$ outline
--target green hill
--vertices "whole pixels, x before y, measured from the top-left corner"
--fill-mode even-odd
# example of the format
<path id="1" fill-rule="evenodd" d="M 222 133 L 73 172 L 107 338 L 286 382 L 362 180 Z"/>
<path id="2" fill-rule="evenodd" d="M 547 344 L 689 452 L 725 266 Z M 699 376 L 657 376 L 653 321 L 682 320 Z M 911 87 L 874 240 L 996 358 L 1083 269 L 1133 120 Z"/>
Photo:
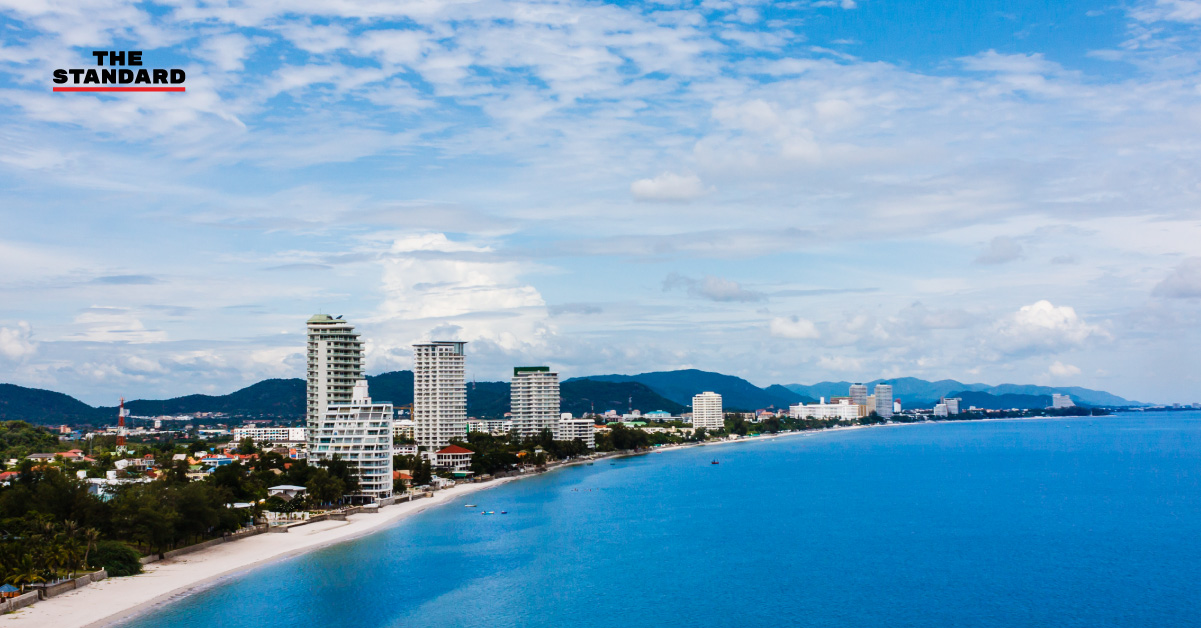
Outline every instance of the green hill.
<path id="1" fill-rule="evenodd" d="M 742 378 L 694 369 L 646 373 L 635 375 L 608 375 L 590 376 L 585 379 L 597 381 L 624 382 L 637 382 L 645 385 L 658 394 L 681 405 L 691 405 L 693 395 L 710 390 L 722 395 L 723 408 L 727 410 L 751 411 L 771 407 L 785 409 L 790 405 L 805 401 L 807 397 L 780 386 L 773 386 L 767 389 L 759 388 Z"/>
<path id="2" fill-rule="evenodd" d="M 614 382 L 599 380 L 573 378 L 562 383 L 560 389 L 562 400 L 561 411 L 570 412 L 575 416 L 582 416 L 591 412 L 601 414 L 609 410 L 615 410 L 620 414 L 627 412 L 632 408 L 645 412 L 657 410 L 667 411 L 675 415 L 689 410 L 684 405 L 677 403 L 658 394 L 649 387 L 638 382 Z"/>

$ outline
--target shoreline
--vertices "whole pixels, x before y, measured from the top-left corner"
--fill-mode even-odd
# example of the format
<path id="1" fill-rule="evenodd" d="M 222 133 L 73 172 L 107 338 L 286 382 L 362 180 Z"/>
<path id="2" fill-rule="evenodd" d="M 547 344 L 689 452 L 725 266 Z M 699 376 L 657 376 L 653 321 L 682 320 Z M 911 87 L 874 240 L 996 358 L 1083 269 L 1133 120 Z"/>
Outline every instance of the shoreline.
<path id="1" fill-rule="evenodd" d="M 348 516 L 346 521 L 323 521 L 296 528 L 287 533 L 266 533 L 219 545 L 174 559 L 162 560 L 145 566 L 143 575 L 110 578 L 5 615 L 0 615 L 0 628 L 16 622 L 17 628 L 102 628 L 149 612 L 160 606 L 216 585 L 227 579 L 273 563 L 379 532 L 403 520 L 456 498 L 557 470 L 613 458 L 661 453 L 698 447 L 763 442 L 791 436 L 814 435 L 878 427 L 892 427 L 944 422 L 916 422 L 847 426 L 771 434 L 712 442 L 684 444 L 655 448 L 642 452 L 607 452 L 592 458 L 549 466 L 545 471 L 501 478 L 481 483 L 463 484 L 437 492 L 430 498 L 383 507 L 375 514 L 362 513 Z M 1024 418 L 958 420 L 953 423 L 1025 419 Z M 104 616 L 96 617 L 96 608 L 106 608 Z"/>

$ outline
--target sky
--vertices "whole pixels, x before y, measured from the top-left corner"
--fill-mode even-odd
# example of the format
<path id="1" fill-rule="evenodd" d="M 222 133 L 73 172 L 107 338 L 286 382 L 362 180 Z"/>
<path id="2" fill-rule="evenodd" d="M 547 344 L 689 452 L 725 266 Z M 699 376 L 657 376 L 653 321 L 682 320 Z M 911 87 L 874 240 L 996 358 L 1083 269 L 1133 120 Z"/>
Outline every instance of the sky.
<path id="1" fill-rule="evenodd" d="M 412 342 L 466 339 L 470 378 L 506 380 L 515 365 L 550 364 L 564 377 L 693 368 L 741 376 L 758 385 L 901 377 L 1097 388 L 1144 402 L 1201 402 L 1201 0 L 1139 0 L 1116 2 L 849 0 L 651 2 L 294 0 L 151 2 L 0 0 L 0 381 L 66 392 L 94 404 L 204 392 L 222 394 L 270 377 L 304 377 L 305 320 L 315 312 L 346 316 L 365 337 L 368 373 L 410 368 Z M 186 93 L 124 94 L 51 93 L 54 69 L 93 67 L 93 49 L 142 50 L 145 66 L 187 70 Z"/>

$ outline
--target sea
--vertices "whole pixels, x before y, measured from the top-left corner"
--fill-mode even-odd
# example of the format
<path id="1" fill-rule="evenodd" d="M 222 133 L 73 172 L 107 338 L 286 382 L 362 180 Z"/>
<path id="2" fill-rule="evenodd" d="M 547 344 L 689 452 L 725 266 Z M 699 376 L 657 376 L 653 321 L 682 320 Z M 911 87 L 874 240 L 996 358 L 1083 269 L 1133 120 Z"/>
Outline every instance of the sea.
<path id="1" fill-rule="evenodd" d="M 211 625 L 224 628 L 559 627 L 803 627 L 1201 626 L 1201 412 L 1164 412 L 1078 418 L 931 423 L 821 432 L 652 453 L 565 468 L 467 496 L 424 512 L 370 536 L 257 568 L 155 609 L 124 624 L 128 628 Z"/>

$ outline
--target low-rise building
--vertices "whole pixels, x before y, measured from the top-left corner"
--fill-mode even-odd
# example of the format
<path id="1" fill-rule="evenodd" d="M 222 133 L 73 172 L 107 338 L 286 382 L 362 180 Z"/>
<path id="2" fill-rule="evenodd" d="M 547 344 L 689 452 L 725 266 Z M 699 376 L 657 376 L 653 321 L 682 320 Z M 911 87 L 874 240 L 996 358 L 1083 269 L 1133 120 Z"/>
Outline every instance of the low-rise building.
<path id="1" fill-rule="evenodd" d="M 466 471 L 470 470 L 471 459 L 474 452 L 465 448 L 455 445 L 449 445 L 435 452 L 433 466 L 438 468 L 447 469 L 454 471 Z"/>
<path id="2" fill-rule="evenodd" d="M 249 437 L 257 445 L 265 443 L 280 444 L 286 444 L 306 442 L 306 427 L 291 427 L 244 425 L 233 429 L 233 440 L 239 442 Z"/>
<path id="3" fill-rule="evenodd" d="M 595 449 L 595 427 L 592 419 L 584 418 L 572 418 L 571 414 L 567 413 L 564 418 L 560 418 L 555 425 L 554 439 L 560 441 L 571 441 L 579 438 L 589 449 Z"/>
<path id="4" fill-rule="evenodd" d="M 791 406 L 789 413 L 792 418 L 810 418 L 824 420 L 854 421 L 861 417 L 863 406 L 852 403 L 848 398 L 839 403 L 826 403 L 824 397 L 818 404 L 799 404 Z"/>

